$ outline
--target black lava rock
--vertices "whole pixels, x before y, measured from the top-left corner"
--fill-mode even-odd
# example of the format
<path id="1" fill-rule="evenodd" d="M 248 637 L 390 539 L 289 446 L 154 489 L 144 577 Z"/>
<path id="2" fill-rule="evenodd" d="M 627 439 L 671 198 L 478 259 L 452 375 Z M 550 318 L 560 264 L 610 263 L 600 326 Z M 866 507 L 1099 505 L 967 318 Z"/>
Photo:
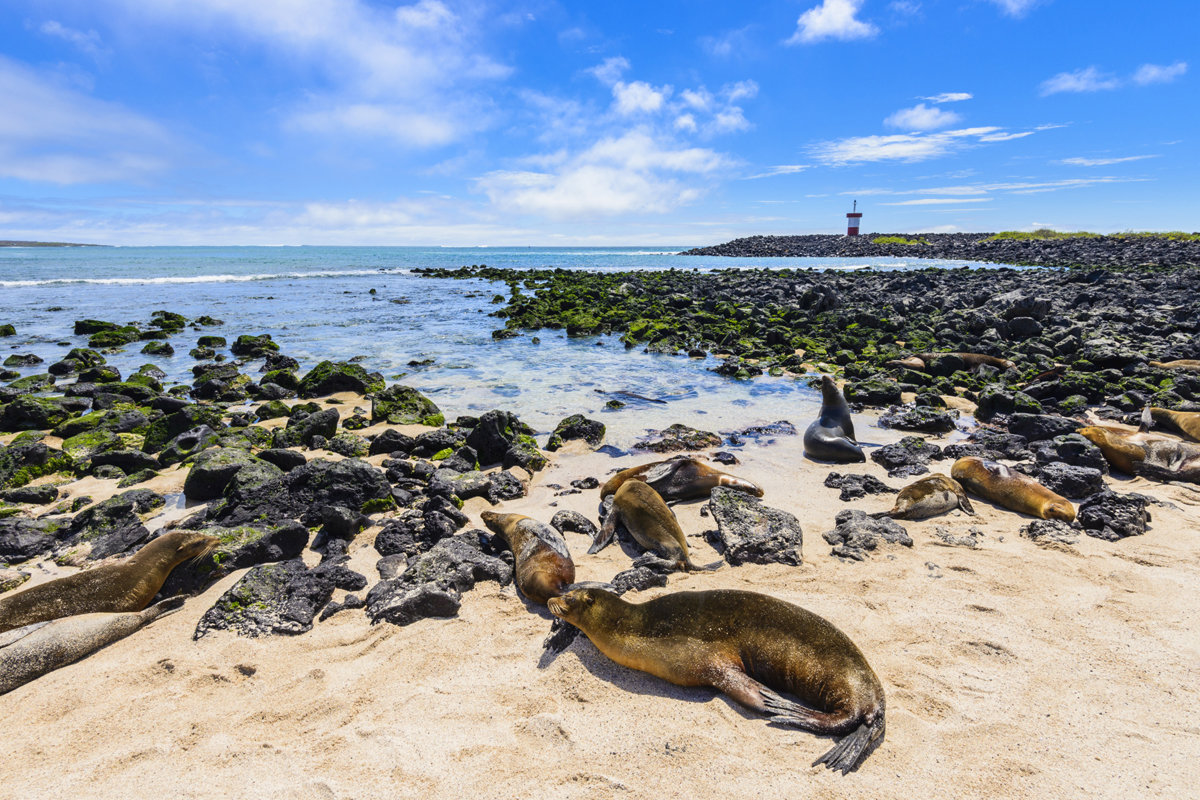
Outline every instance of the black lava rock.
<path id="1" fill-rule="evenodd" d="M 833 546 L 833 555 L 842 558 L 857 560 L 865 560 L 868 552 L 876 549 L 881 541 L 912 547 L 913 541 L 905 529 L 893 520 L 887 517 L 876 518 L 858 510 L 847 509 L 839 512 L 835 518 L 835 529 L 823 533 L 823 538 Z"/>
<path id="2" fill-rule="evenodd" d="M 722 487 L 712 489 L 708 506 L 719 529 L 708 537 L 715 548 L 734 566 L 744 563 L 780 563 L 796 566 L 802 564 L 802 529 L 797 519 L 790 513 L 762 505 L 760 500 L 738 491 Z"/>
<path id="3" fill-rule="evenodd" d="M 875 477 L 870 475 L 849 474 L 845 475 L 835 472 L 830 472 L 824 482 L 824 487 L 841 489 L 839 498 L 842 502 L 846 502 L 863 497 L 868 494 L 897 493 L 898 490 L 891 488 Z"/>

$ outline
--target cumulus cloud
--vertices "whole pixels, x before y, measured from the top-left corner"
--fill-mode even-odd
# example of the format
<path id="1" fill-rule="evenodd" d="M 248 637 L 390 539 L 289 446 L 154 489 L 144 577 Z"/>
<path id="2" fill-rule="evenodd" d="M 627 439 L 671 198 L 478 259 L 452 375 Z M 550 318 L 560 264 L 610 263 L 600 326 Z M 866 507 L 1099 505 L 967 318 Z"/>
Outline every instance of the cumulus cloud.
<path id="1" fill-rule="evenodd" d="M 1100 72 L 1096 67 L 1092 66 L 1070 72 L 1062 72 L 1043 82 L 1040 88 L 1040 95 L 1045 96 L 1066 92 L 1080 93 L 1101 91 L 1114 89 L 1120 86 L 1120 81 L 1113 75 Z"/>
<path id="2" fill-rule="evenodd" d="M 972 93 L 960 92 L 949 92 L 927 97 L 919 98 L 938 104 L 953 102 L 959 102 L 969 100 L 973 98 Z"/>
<path id="3" fill-rule="evenodd" d="M 610 86 L 616 83 L 631 66 L 629 61 L 623 57 L 609 57 L 599 65 L 588 70 L 593 75 L 602 83 Z"/>
<path id="4" fill-rule="evenodd" d="M 694 200 L 701 195 L 703 189 L 683 183 L 682 179 L 709 176 L 731 165 L 726 157 L 709 149 L 678 146 L 655 137 L 648 130 L 638 129 L 619 136 L 604 138 L 577 155 L 566 159 L 554 169 L 543 171 L 494 171 L 478 179 L 477 188 L 487 194 L 492 204 L 507 211 L 539 215 L 554 219 L 572 219 L 640 213 L 663 213 Z"/>
<path id="5" fill-rule="evenodd" d="M 812 43 L 828 39 L 849 40 L 874 37 L 880 31 L 876 26 L 854 18 L 862 4 L 862 0 L 824 0 L 821 4 L 802 13 L 797 22 L 797 29 L 785 43 L 790 45 Z"/>
<path id="6" fill-rule="evenodd" d="M 644 81 L 634 81 L 630 83 L 619 81 L 612 86 L 615 110 L 620 114 L 625 116 L 641 113 L 652 113 L 661 109 L 672 90 L 671 86 L 654 87 Z"/>
<path id="7" fill-rule="evenodd" d="M 1163 66 L 1151 64 L 1144 64 L 1135 72 L 1132 78 L 1133 82 L 1138 85 L 1146 85 L 1160 83 L 1168 83 L 1185 74 L 1187 70 L 1187 62 L 1180 61 L 1171 65 Z"/>
<path id="8" fill-rule="evenodd" d="M 0 177 L 65 185 L 124 181 L 139 182 L 168 168 L 171 154 L 178 149 L 168 132 L 158 123 L 115 104 L 102 101 L 61 85 L 52 79 L 0 56 L 0 97 L 4 98 L 4 113 L 0 115 Z"/>
<path id="9" fill-rule="evenodd" d="M 921 103 L 914 107 L 899 110 L 886 118 L 883 124 L 893 128 L 911 131 L 927 131 L 950 126 L 961 121 L 961 116 L 957 113 L 946 111 L 936 107 L 931 107 Z"/>
<path id="10" fill-rule="evenodd" d="M 139 20 L 203 31 L 218 30 L 245 39 L 320 77 L 325 89 L 311 92 L 289 122 L 294 130 L 376 136 L 409 146 L 431 146 L 449 143 L 480 127 L 491 102 L 477 85 L 507 77 L 512 72 L 473 46 L 480 22 L 464 17 L 439 0 L 424 0 L 406 5 L 383 7 L 361 0 L 162 0 L 150 4 L 135 0 L 121 0 Z M 413 136 L 396 135 L 394 120 L 406 114 L 412 115 L 421 130 Z"/>

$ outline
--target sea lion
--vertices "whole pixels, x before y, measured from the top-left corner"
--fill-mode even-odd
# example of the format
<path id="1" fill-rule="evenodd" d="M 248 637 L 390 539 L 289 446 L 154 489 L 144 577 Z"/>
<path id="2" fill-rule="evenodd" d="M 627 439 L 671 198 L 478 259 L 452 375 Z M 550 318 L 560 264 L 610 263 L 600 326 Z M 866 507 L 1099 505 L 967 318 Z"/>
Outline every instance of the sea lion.
<path id="1" fill-rule="evenodd" d="M 1128 431 L 1108 426 L 1093 425 L 1079 429 L 1078 433 L 1097 445 L 1111 466 L 1127 474 L 1141 476 L 1156 480 L 1200 483 L 1200 445 L 1181 441 L 1172 437 L 1140 431 Z"/>
<path id="2" fill-rule="evenodd" d="M 653 462 L 621 471 L 609 478 L 601 488 L 601 500 L 617 491 L 620 486 L 629 480 L 641 480 L 653 487 L 665 501 L 672 501 L 708 497 L 714 487 L 722 486 L 744 492 L 759 497 L 763 497 L 763 490 L 751 482 L 716 469 L 690 456 L 678 456 L 669 460 Z"/>
<path id="3" fill-rule="evenodd" d="M 983 354 L 960 352 L 948 352 L 944 353 L 932 352 L 922 352 L 902 359 L 898 359 L 886 362 L 887 366 L 899 366 L 922 371 L 926 369 L 927 365 L 934 360 L 948 356 L 953 356 L 962 360 L 968 369 L 976 369 L 982 366 L 990 366 L 1002 371 L 1016 368 L 1015 363 L 1007 359 Z"/>
<path id="4" fill-rule="evenodd" d="M 974 517 L 975 512 L 962 486 L 955 479 L 936 473 L 925 477 L 903 488 L 898 495 L 893 508 L 889 511 L 880 513 L 872 516 L 889 516 L 894 519 L 919 520 L 945 513 L 957 508 Z"/>
<path id="5" fill-rule="evenodd" d="M 952 467 L 951 476 L 969 491 L 1012 510 L 1049 520 L 1054 519 L 1071 523 L 1075 518 L 1075 510 L 1070 501 L 1053 492 L 1034 479 L 997 462 L 989 461 L 976 457 L 965 457 L 957 460 Z"/>
<path id="6" fill-rule="evenodd" d="M 612 507 L 589 549 L 589 554 L 599 552 L 612 541 L 618 523 L 623 524 L 633 537 L 641 546 L 664 559 L 675 569 L 700 570 L 715 569 L 721 562 L 701 567 L 691 561 L 685 536 L 673 513 L 660 496 L 649 484 L 639 480 L 630 480 L 621 485 L 614 494 Z"/>
<path id="7" fill-rule="evenodd" d="M 1200 412 L 1173 411 L 1168 409 L 1150 406 L 1143 410 L 1143 422 L 1148 415 L 1152 421 L 1172 428 L 1193 441 L 1200 442 Z"/>
<path id="8" fill-rule="evenodd" d="M 830 376 L 822 374 L 822 404 L 819 417 L 806 430 L 803 439 L 805 453 L 812 458 L 839 463 L 850 463 L 865 462 L 865 455 L 857 443 L 849 407 L 844 397 Z"/>
<path id="9" fill-rule="evenodd" d="M 560 533 L 544 523 L 520 514 L 502 513 L 485 510 L 480 516 L 489 529 L 503 538 L 515 558 L 515 583 L 525 597 L 533 602 L 544 605 L 549 598 L 559 595 L 568 586 L 574 582 L 575 567 L 564 539 Z"/>
<path id="10" fill-rule="evenodd" d="M 131 634 L 159 617 L 173 612 L 183 606 L 183 597 L 174 597 L 137 612 L 81 614 L 46 622 L 39 622 L 0 635 L 0 694 L 6 693 L 47 673 L 78 661 L 102 648 Z M 12 637 L 6 644 L 4 636 Z"/>
<path id="11" fill-rule="evenodd" d="M 680 686 L 711 686 L 742 705 L 771 715 L 770 721 L 790 725 L 816 734 L 842 736 L 834 747 L 814 762 L 845 773 L 854 768 L 868 746 L 885 732 L 885 698 L 882 685 L 857 646 L 830 622 L 800 607 L 761 593 L 732 590 L 673 592 L 640 604 L 632 604 L 601 588 L 576 589 L 548 602 L 552 614 L 580 628 L 600 651 L 618 664 L 652 674 Z M 798 697 L 803 706 L 775 692 L 784 691 Z"/>
<path id="12" fill-rule="evenodd" d="M 102 565 L 37 585 L 0 599 L 0 632 L 39 622 L 80 614 L 107 612 L 111 613 L 140 611 L 148 605 L 161 588 L 169 573 L 183 561 L 207 554 L 220 543 L 217 538 L 192 531 L 173 531 L 150 541 L 133 555 L 119 562 Z"/>
<path id="13" fill-rule="evenodd" d="M 1155 361 L 1150 361 L 1148 365 L 1158 368 L 1196 372 L 1200 372 L 1200 360 L 1190 359 L 1179 359 L 1167 362 Z"/>

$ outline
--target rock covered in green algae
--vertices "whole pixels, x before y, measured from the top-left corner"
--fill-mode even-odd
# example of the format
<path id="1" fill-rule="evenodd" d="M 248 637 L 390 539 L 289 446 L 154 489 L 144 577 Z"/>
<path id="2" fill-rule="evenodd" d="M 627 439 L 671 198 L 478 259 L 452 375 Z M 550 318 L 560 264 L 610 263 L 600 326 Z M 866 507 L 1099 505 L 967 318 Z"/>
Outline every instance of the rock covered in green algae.
<path id="1" fill-rule="evenodd" d="M 414 388 L 397 384 L 377 392 L 372 400 L 371 419 L 372 423 L 385 422 L 392 424 L 419 424 L 435 427 L 443 425 L 445 421 L 444 413 L 431 400 Z"/>

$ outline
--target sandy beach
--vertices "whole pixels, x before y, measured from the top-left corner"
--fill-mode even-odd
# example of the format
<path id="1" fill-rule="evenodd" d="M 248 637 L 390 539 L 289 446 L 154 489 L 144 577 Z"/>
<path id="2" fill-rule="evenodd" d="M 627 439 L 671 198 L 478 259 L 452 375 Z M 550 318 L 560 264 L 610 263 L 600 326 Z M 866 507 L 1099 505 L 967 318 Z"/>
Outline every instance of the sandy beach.
<path id="1" fill-rule="evenodd" d="M 892 496 L 876 494 L 847 505 L 821 483 L 828 471 L 870 472 L 898 489 L 907 479 L 890 479 L 873 463 L 838 468 L 807 461 L 798 435 L 744 448 L 733 472 L 764 485 L 766 504 L 796 514 L 805 533 L 803 566 L 747 565 L 706 573 L 672 575 L 669 586 L 627 596 L 634 602 L 675 590 L 731 588 L 766 592 L 825 616 L 858 643 L 884 684 L 888 702 L 886 739 L 848 777 L 808 766 L 833 740 L 774 726 L 708 689 L 683 689 L 612 663 L 582 636 L 554 659 L 542 653 L 552 617 L 507 586 L 483 582 L 466 595 L 457 619 L 426 619 L 410 626 L 371 625 L 361 610 L 341 611 L 302 636 L 249 639 L 223 631 L 192 641 L 197 620 L 243 573 L 232 574 L 174 613 L 86 659 L 0 697 L 0 711 L 10 724 L 0 749 L 6 773 L 0 792 L 5 797 L 355 798 L 434 797 L 727 797 L 730 791 L 760 797 L 1191 797 L 1199 778 L 1200 620 L 1200 494 L 1191 488 L 1109 476 L 1110 487 L 1154 497 L 1148 533 L 1112 543 L 1084 536 L 1074 545 L 1035 542 L 1017 533 L 1029 519 L 976 499 L 977 520 L 959 513 L 905 524 L 915 546 L 884 545 L 862 564 L 835 559 L 821 536 L 841 509 L 886 510 Z M 595 520 L 598 490 L 556 497 L 554 486 L 651 460 L 637 455 L 614 459 L 572 442 L 532 479 L 528 496 L 496 507 L 548 520 L 556 509 L 574 509 Z M 606 580 L 630 565 L 619 545 L 587 556 L 588 537 L 567 533 L 580 580 Z M 696 500 L 674 506 L 699 563 L 718 558 L 701 533 L 716 526 Z M 350 546 L 351 567 L 375 579 L 374 527 L 360 534 Z M 945 546 L 934 532 L 939 526 L 956 535 L 979 529 L 978 547 Z M 880 445 L 900 438 L 899 433 L 865 425 L 860 438 Z M 480 497 L 466 502 L 473 527 L 489 503 Z M 185 475 L 178 470 L 159 477 L 161 493 Z"/>

